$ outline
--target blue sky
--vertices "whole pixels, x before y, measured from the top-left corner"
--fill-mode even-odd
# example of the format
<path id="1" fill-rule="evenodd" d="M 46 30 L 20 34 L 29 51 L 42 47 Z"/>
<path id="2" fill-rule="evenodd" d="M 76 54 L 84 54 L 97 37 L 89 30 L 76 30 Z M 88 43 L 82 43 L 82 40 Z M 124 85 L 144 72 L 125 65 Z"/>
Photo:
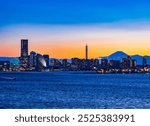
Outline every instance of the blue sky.
<path id="1" fill-rule="evenodd" d="M 107 23 L 123 21 L 145 20 L 150 20 L 150 1 L 148 0 L 0 0 L 0 27 L 1 27 L 14 24 L 88 24 L 103 23 Z"/>
<path id="2" fill-rule="evenodd" d="M 108 55 L 118 50 L 124 51 L 129 54 L 133 54 L 150 55 L 150 0 L 0 0 L 0 42 L 2 46 L 0 46 L 0 56 L 18 56 L 20 53 L 20 39 L 24 38 L 29 40 L 29 51 L 35 51 L 42 54 L 46 53 L 53 57 L 62 58 L 80 57 L 84 57 L 84 47 L 86 43 L 88 43 L 90 52 L 88 56 L 92 58 L 101 56 Z"/>

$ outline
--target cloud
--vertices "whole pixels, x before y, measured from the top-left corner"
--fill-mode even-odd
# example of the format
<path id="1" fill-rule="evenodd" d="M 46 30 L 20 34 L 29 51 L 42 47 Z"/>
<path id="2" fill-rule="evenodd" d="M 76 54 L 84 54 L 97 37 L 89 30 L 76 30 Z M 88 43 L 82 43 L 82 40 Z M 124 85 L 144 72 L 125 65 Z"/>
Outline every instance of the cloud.
<path id="1" fill-rule="evenodd" d="M 9 42 L 16 42 L 14 41 L 19 40 L 22 38 L 27 38 L 33 41 L 34 42 L 43 42 L 47 43 L 47 42 L 51 43 L 65 41 L 75 41 L 73 40 L 80 41 L 88 41 L 88 40 L 105 38 L 109 39 L 116 38 L 116 39 L 122 37 L 122 39 L 129 38 L 136 38 L 140 37 L 141 38 L 146 36 L 149 35 L 150 31 L 150 23 L 148 22 L 119 22 L 117 23 L 95 24 L 91 25 L 14 25 L 6 27 L 0 30 L 0 43 L 3 43 L 9 40 L 12 40 Z"/>

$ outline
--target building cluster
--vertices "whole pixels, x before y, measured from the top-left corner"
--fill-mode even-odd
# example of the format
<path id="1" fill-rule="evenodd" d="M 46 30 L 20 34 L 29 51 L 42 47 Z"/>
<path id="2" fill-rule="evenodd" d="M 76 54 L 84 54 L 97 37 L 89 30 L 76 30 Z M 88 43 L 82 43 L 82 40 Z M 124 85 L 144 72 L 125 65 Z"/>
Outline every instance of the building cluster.
<path id="1" fill-rule="evenodd" d="M 60 61 L 55 59 L 54 60 L 50 60 L 50 69 L 52 70 L 59 69 L 65 71 L 80 71 L 95 70 L 99 67 L 99 60 L 97 59 L 85 59 L 73 58 L 69 61 L 71 62 L 68 62 L 68 59 L 64 59 Z"/>
<path id="2" fill-rule="evenodd" d="M 99 73 L 150 73 L 150 66 L 148 65 L 145 57 L 143 57 L 142 63 L 141 65 L 137 65 L 137 62 L 134 58 L 133 60 L 130 56 L 126 56 L 128 57 L 121 59 L 123 60 L 111 60 L 107 61 L 109 60 L 105 58 L 106 59 L 101 59 L 101 63 L 100 66 L 97 71 Z"/>
<path id="3" fill-rule="evenodd" d="M 129 56 L 125 58 L 124 58 L 121 60 L 108 60 L 107 58 L 97 59 L 86 59 L 72 58 L 70 62 L 69 63 L 67 59 L 62 59 L 64 60 L 60 61 L 56 59 L 50 60 L 50 64 L 51 70 L 56 70 L 73 71 L 96 71 L 98 73 L 103 73 L 101 74 L 110 73 L 150 73 L 150 66 L 148 65 L 147 64 L 146 60 L 143 56 L 143 61 L 141 65 L 137 65 L 137 61 Z"/>
<path id="4" fill-rule="evenodd" d="M 49 65 L 49 55 L 42 55 L 37 53 L 33 51 L 30 52 L 30 55 L 28 55 L 28 40 L 26 39 L 22 39 L 21 42 L 21 54 L 19 58 L 20 64 L 19 70 L 22 71 L 46 71 L 44 70 L 48 69 Z"/>
<path id="5" fill-rule="evenodd" d="M 0 71 L 95 71 L 98 73 L 150 73 L 150 66 L 148 65 L 147 64 L 146 58 L 143 57 L 143 60 L 142 65 L 137 65 L 137 61 L 129 56 L 120 60 L 108 60 L 107 58 L 95 59 L 89 59 L 88 56 L 88 47 L 86 44 L 85 49 L 85 58 L 83 59 L 77 58 L 67 59 L 63 59 L 61 60 L 49 58 L 49 55 L 42 55 L 37 53 L 33 51 L 31 51 L 29 55 L 28 50 L 28 40 L 26 39 L 22 39 L 21 42 L 21 53 L 19 59 L 19 65 L 14 65 L 9 62 L 11 61 L 0 61 Z"/>
<path id="6" fill-rule="evenodd" d="M 0 61 L 0 71 L 9 71 L 10 69 L 10 65 L 11 67 L 10 62 L 11 61 Z"/>
<path id="7" fill-rule="evenodd" d="M 28 40 L 26 39 L 22 39 L 21 42 L 21 53 L 19 59 L 18 57 L 19 61 L 19 64 L 17 65 L 13 64 L 9 61 L 0 61 L 0 71 L 44 71 L 48 69 L 49 67 L 49 55 L 42 55 L 37 53 L 33 51 L 29 52 L 31 53 L 29 55 L 28 48 Z"/>

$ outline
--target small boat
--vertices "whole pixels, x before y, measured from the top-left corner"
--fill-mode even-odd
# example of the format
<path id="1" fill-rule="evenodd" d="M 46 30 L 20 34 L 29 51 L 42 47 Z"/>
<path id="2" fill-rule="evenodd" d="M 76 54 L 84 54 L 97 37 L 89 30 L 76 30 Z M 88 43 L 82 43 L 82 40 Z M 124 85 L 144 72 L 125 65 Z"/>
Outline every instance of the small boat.
<path id="1" fill-rule="evenodd" d="M 14 77 L 6 77 L 2 76 L 1 75 L 0 80 L 16 80 L 16 78 Z"/>

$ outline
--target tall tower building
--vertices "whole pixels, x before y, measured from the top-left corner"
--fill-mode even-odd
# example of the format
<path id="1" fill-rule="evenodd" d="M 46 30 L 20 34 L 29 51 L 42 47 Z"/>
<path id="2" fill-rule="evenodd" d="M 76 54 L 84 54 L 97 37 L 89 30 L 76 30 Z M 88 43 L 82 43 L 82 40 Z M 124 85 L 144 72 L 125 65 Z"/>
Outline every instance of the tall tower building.
<path id="1" fill-rule="evenodd" d="M 28 40 L 26 39 L 22 39 L 21 42 L 21 57 L 24 57 L 28 56 Z"/>
<path id="2" fill-rule="evenodd" d="M 21 51 L 20 62 L 20 66 L 24 68 L 25 69 L 29 68 L 29 62 L 28 49 L 28 40 L 26 39 L 22 39 L 21 42 Z"/>
<path id="3" fill-rule="evenodd" d="M 30 59 L 29 57 L 29 63 L 30 69 L 35 70 L 37 66 L 37 57 L 35 56 L 37 56 L 36 52 L 32 51 L 31 53 L 30 51 L 30 57 L 29 55 Z"/>
<path id="4" fill-rule="evenodd" d="M 88 45 L 86 44 L 85 52 L 86 54 L 86 61 L 88 58 Z"/>

